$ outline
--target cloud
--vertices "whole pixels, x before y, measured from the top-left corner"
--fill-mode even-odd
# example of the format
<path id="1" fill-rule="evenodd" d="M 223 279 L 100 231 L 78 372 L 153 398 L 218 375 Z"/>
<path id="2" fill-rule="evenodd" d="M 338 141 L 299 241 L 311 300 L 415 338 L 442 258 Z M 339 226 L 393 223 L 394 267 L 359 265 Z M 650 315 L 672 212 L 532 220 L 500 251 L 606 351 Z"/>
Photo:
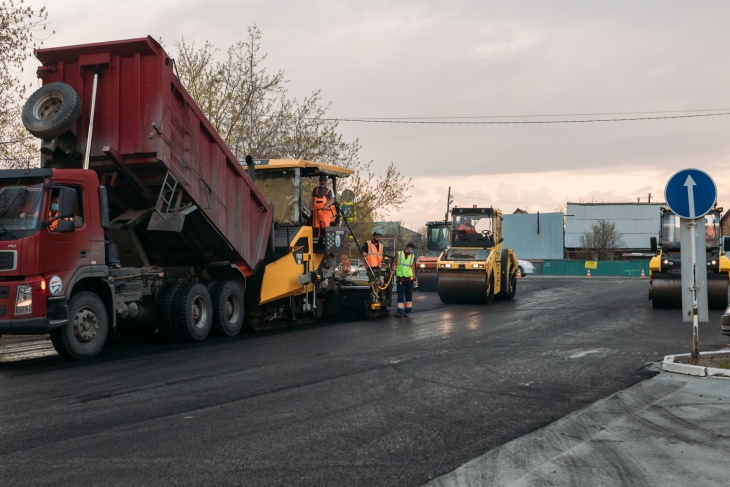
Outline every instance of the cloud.
<path id="1" fill-rule="evenodd" d="M 697 3 L 675 0 L 588 2 L 580 0 L 531 1 L 427 0 L 348 2 L 337 1 L 187 0 L 92 2 L 77 0 L 32 1 L 47 5 L 55 34 L 45 45 L 53 46 L 154 35 L 163 38 L 169 49 L 182 36 L 201 45 L 206 39 L 224 49 L 244 37 L 248 26 L 257 24 L 263 32 L 262 46 L 269 70 L 285 70 L 291 95 L 300 98 L 320 88 L 323 100 L 331 103 L 330 115 L 342 117 L 443 117 L 510 116 L 489 121 L 544 121 L 547 117 L 524 117 L 544 114 L 597 114 L 590 116 L 567 116 L 560 119 L 610 118 L 608 112 L 652 112 L 730 108 L 730 65 L 726 62 L 730 33 L 726 25 L 730 12 L 729 2 L 709 0 Z M 730 141 L 726 134 L 730 116 L 600 123 L 512 125 L 412 125 L 340 123 L 340 130 L 348 140 L 361 140 L 361 157 L 383 170 L 391 161 L 405 177 L 412 177 L 418 188 L 403 215 L 407 219 L 424 218 L 415 208 L 434 208 L 429 218 L 441 217 L 449 184 L 471 197 L 493 200 L 507 212 L 515 207 L 550 210 L 568 198 L 632 201 L 650 192 L 657 196 L 672 173 L 687 166 L 705 169 L 718 181 L 728 181 Z M 718 183 L 721 197 L 729 187 Z"/>

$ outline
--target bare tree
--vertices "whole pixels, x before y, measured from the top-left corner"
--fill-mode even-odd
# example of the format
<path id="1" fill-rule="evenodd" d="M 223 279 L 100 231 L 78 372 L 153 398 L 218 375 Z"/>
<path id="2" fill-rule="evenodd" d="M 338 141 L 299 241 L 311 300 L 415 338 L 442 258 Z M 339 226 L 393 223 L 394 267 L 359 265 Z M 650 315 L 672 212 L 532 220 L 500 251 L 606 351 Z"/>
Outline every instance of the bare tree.
<path id="1" fill-rule="evenodd" d="M 392 161 L 383 174 L 377 174 L 372 168 L 372 161 L 362 161 L 359 156 L 361 147 L 358 140 L 346 141 L 338 131 L 338 121 L 326 117 L 329 106 L 322 103 L 319 90 L 301 100 L 288 98 L 283 70 L 271 73 L 263 66 L 267 56 L 261 50 L 261 32 L 255 24 L 248 28 L 246 40 L 229 47 L 223 61 L 216 60 L 220 50 L 208 41 L 201 49 L 183 40 L 177 43 L 178 55 L 176 65 L 182 82 L 239 160 L 250 154 L 256 158 L 281 158 L 304 159 L 333 164 L 354 170 L 355 174 L 343 181 L 338 190 L 350 189 L 356 194 L 357 219 L 364 224 L 353 223 L 364 236 L 376 220 L 388 211 L 401 209 L 409 197 L 411 179 L 400 174 Z"/>
<path id="2" fill-rule="evenodd" d="M 34 138 L 25 131 L 20 121 L 20 111 L 28 88 L 20 80 L 23 62 L 31 56 L 33 49 L 39 47 L 51 33 L 47 34 L 48 15 L 46 7 L 35 9 L 24 4 L 23 0 L 1 0 L 0 5 L 0 166 L 8 168 L 17 167 L 29 167 L 39 160 Z"/>
<path id="3" fill-rule="evenodd" d="M 591 232 L 584 233 L 580 238 L 581 248 L 595 260 L 613 260 L 618 250 L 623 244 L 623 238 L 616 230 L 616 223 L 604 220 L 599 220 L 591 226 Z"/>

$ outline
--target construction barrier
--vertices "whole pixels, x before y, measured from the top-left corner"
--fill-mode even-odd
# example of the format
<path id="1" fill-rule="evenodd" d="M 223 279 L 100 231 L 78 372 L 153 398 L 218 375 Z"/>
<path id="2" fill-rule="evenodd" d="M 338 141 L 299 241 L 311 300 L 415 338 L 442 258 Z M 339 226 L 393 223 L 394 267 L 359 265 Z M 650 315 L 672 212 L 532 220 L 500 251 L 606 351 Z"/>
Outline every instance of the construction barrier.
<path id="1" fill-rule="evenodd" d="M 641 278 L 642 271 L 646 277 L 649 273 L 649 260 L 634 261 L 597 261 L 596 267 L 590 269 L 590 273 L 591 277 L 603 277 L 607 276 L 620 277 L 628 277 Z M 587 270 L 585 266 L 586 260 L 569 260 L 547 259 L 542 262 L 542 274 L 548 276 L 566 276 L 587 277 Z"/>

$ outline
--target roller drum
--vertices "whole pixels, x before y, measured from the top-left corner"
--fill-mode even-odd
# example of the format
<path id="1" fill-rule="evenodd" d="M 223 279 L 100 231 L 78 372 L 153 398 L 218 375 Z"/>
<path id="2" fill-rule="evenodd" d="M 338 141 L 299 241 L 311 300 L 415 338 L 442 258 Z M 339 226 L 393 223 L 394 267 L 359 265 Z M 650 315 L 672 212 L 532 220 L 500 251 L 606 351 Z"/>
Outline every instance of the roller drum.
<path id="1" fill-rule="evenodd" d="M 453 272 L 439 273 L 438 280 L 438 295 L 442 302 L 447 303 L 487 303 L 487 287 L 486 274 L 482 272 Z"/>
<path id="2" fill-rule="evenodd" d="M 653 278 L 651 285 L 651 293 L 652 305 L 654 309 L 682 309 L 682 284 L 681 277 L 677 275 L 677 278 Z M 720 274 L 722 275 L 708 276 L 707 287 L 708 309 L 717 310 L 725 310 L 728 304 L 728 279 L 726 274 Z"/>
<path id="3" fill-rule="evenodd" d="M 708 309 L 717 310 L 726 310 L 728 303 L 728 277 L 726 273 L 714 276 L 708 276 Z"/>
<path id="4" fill-rule="evenodd" d="M 677 279 L 654 279 L 651 284 L 651 291 L 652 307 L 655 309 L 682 309 L 682 285 L 681 278 Z"/>
<path id="5" fill-rule="evenodd" d="M 438 274 L 435 272 L 418 272 L 418 290 L 422 292 L 428 292 L 437 291 L 438 287 Z"/>

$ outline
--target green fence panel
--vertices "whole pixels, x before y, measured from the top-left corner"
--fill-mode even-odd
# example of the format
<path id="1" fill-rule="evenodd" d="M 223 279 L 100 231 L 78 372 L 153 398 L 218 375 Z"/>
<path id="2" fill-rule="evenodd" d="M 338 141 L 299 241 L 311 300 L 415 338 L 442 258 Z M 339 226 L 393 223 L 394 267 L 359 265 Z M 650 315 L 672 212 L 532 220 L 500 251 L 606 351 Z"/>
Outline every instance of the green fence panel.
<path id="1" fill-rule="evenodd" d="M 642 270 L 648 279 L 649 265 L 649 260 L 635 261 L 597 261 L 597 267 L 590 270 L 591 277 L 595 276 L 634 277 L 641 277 Z M 586 261 L 568 260 L 543 260 L 543 275 L 560 276 L 586 276 L 588 269 L 585 267 Z"/>

